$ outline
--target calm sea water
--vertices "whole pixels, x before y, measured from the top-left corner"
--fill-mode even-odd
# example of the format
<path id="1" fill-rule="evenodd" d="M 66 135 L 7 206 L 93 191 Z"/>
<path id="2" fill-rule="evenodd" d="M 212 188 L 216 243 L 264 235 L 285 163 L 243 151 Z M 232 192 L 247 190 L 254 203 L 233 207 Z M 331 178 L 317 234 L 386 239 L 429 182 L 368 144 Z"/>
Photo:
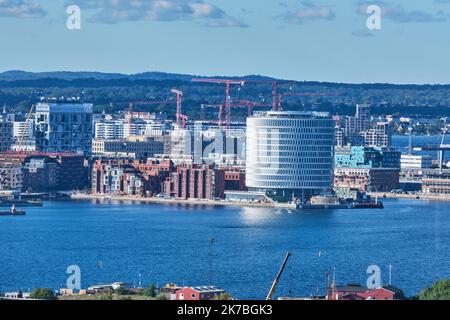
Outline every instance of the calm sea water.
<path id="1" fill-rule="evenodd" d="M 442 135 L 433 135 L 431 136 L 413 136 L 411 144 L 413 148 L 418 147 L 429 144 L 440 144 L 442 140 Z M 404 153 L 409 153 L 409 136 L 394 136 L 392 142 L 393 146 L 397 148 L 400 151 Z M 438 153 L 434 151 L 435 152 L 417 152 L 413 151 L 414 154 L 425 155 L 430 155 L 434 159 L 438 159 Z M 450 153 L 447 152 L 445 155 L 445 160 L 450 162 Z M 450 136 L 446 136 L 444 143 L 449 144 L 450 142 Z"/>
<path id="2" fill-rule="evenodd" d="M 0 217 L 0 291 L 45 287 L 56 289 L 65 286 L 67 266 L 75 264 L 81 266 L 82 286 L 117 281 L 126 281 L 137 285 L 140 279 L 143 284 L 155 283 L 160 285 L 171 282 L 181 285 L 206 285 L 211 283 L 225 289 L 240 298 L 264 299 L 287 250 L 293 252 L 277 291 L 277 296 L 314 294 L 325 286 L 325 271 L 335 266 L 337 283 L 365 283 L 367 266 L 374 264 L 381 266 L 384 283 L 388 281 L 389 264 L 393 266 L 393 283 L 405 290 L 407 294 L 414 294 L 437 279 L 450 278 L 450 203 L 403 200 L 385 200 L 385 210 L 345 210 L 300 212 L 255 208 L 194 207 L 107 202 L 78 201 L 70 202 L 47 202 L 43 208 L 28 208 L 26 217 Z M 211 244 L 212 237 L 216 240 Z"/>

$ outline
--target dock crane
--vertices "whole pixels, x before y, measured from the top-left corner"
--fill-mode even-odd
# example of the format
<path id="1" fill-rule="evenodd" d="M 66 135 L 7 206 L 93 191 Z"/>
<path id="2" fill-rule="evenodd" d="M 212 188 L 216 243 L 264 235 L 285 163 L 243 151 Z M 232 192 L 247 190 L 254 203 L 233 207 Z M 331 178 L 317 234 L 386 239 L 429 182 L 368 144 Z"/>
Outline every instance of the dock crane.
<path id="1" fill-rule="evenodd" d="M 267 301 L 271 300 L 272 297 L 275 291 L 282 274 L 289 259 L 292 254 L 291 252 L 288 252 L 284 260 L 278 273 L 266 298 Z"/>

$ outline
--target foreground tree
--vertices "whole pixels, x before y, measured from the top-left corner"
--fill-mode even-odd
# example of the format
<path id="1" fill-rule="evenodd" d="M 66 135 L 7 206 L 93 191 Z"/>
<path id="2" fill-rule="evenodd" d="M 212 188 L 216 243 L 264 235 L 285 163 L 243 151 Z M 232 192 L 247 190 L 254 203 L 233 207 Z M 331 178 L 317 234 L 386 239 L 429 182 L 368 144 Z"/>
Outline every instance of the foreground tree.
<path id="1" fill-rule="evenodd" d="M 35 288 L 37 289 L 33 289 L 31 293 L 29 298 L 31 299 L 48 300 L 55 300 L 56 298 L 52 290 L 47 288 Z"/>
<path id="2" fill-rule="evenodd" d="M 419 300 L 450 300 L 450 279 L 446 279 L 448 280 L 437 281 L 439 282 L 434 283 L 432 287 L 422 290 L 420 294 L 419 295 Z"/>
<path id="3" fill-rule="evenodd" d="M 229 300 L 233 300 L 232 296 L 227 293 L 224 293 L 220 294 L 221 295 L 215 297 L 214 300 L 225 300 L 225 301 Z"/>
<path id="4" fill-rule="evenodd" d="M 156 286 L 153 284 L 151 285 L 147 288 L 144 291 L 144 296 L 148 297 L 152 297 L 152 298 L 156 297 L 157 293 L 156 295 Z"/>

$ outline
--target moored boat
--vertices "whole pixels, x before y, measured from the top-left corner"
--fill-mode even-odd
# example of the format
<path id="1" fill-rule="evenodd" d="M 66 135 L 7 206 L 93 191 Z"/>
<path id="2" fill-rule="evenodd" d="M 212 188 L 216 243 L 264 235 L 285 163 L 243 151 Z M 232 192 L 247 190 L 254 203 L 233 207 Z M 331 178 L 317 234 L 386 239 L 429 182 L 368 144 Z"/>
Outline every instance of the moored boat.
<path id="1" fill-rule="evenodd" d="M 0 216 L 22 216 L 26 215 L 26 212 L 22 210 L 21 210 L 14 212 L 15 213 L 8 211 L 0 211 Z"/>

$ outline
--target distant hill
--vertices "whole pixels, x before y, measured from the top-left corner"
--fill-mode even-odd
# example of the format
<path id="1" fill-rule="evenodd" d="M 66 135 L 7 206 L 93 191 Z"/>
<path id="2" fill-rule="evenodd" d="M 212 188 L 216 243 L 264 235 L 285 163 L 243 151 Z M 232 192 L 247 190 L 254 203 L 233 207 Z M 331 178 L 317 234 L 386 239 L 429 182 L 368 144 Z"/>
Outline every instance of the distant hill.
<path id="1" fill-rule="evenodd" d="M 167 80 L 186 81 L 190 81 L 194 77 L 203 77 L 201 76 L 191 75 L 160 72 L 147 72 L 128 75 L 129 74 L 113 73 L 91 72 L 86 72 L 82 71 L 78 72 L 61 71 L 49 72 L 40 72 L 36 73 L 19 70 L 13 70 L 0 73 L 0 81 L 25 81 L 45 79 L 75 80 L 82 79 L 109 80 L 127 79 L 130 80 L 146 80 L 163 81 Z M 227 78 L 239 80 L 266 81 L 274 80 L 273 78 L 257 75 L 247 75 L 249 76 L 237 77 L 227 77 L 223 76 L 211 77 L 212 78 Z"/>
<path id="2" fill-rule="evenodd" d="M 217 108 L 203 108 L 202 105 L 216 105 L 223 104 L 225 100 L 225 85 L 191 82 L 192 78 L 203 76 L 158 72 L 148 72 L 133 74 L 90 72 L 69 72 L 65 71 L 36 73 L 17 70 L 0 73 L 0 106 L 4 105 L 16 111 L 27 112 L 31 105 L 43 98 L 79 98 L 83 101 L 93 103 L 98 112 L 105 110 L 109 112 L 128 110 L 130 102 L 150 102 L 151 104 L 135 103 L 135 110 L 163 112 L 173 116 L 173 106 L 174 96 L 170 90 L 176 87 L 184 92 L 183 107 L 190 119 L 217 119 L 218 113 Z M 285 110 L 314 110 L 327 111 L 333 114 L 355 114 L 355 104 L 366 103 L 371 105 L 373 114 L 380 115 L 390 114 L 406 116 L 423 116 L 435 118 L 450 115 L 450 85 L 421 85 L 409 84 L 365 83 L 361 84 L 283 80 L 277 79 L 279 100 Z M 232 100 L 253 101 L 264 110 L 272 107 L 273 97 L 273 88 L 271 82 L 274 78 L 259 75 L 235 76 L 218 75 L 213 77 L 249 81 L 245 86 L 232 86 L 230 93 Z M 242 119 L 247 115 L 247 108 L 233 108 L 233 118 Z M 163 102 L 159 106 L 154 102 Z"/>

